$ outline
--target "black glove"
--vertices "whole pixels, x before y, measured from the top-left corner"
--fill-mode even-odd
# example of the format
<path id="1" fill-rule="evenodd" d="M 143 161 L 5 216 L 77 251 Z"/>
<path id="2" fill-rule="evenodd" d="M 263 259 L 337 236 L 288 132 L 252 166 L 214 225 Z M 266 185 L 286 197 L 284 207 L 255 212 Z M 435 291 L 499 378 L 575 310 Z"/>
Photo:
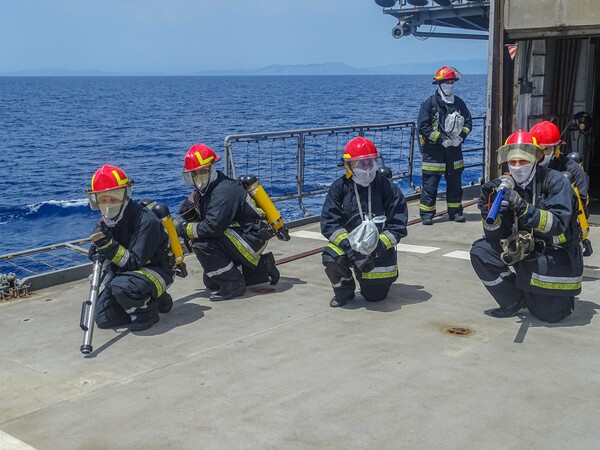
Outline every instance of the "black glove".
<path id="1" fill-rule="evenodd" d="M 187 221 L 192 221 L 197 219 L 195 207 L 194 203 L 187 199 L 182 201 L 179 207 L 179 213 L 182 218 Z"/>
<path id="2" fill-rule="evenodd" d="M 478 204 L 478 208 L 482 211 L 487 213 L 489 209 L 488 206 L 491 202 L 490 201 L 490 196 L 498 187 L 501 183 L 502 179 L 498 178 L 487 182 L 481 185 L 481 195 Z"/>
<path id="3" fill-rule="evenodd" d="M 502 200 L 501 205 L 500 212 L 504 212 L 508 210 L 514 211 L 518 217 L 523 215 L 527 207 L 527 203 L 516 191 L 511 189 L 506 191 Z"/>
<path id="4" fill-rule="evenodd" d="M 108 227 L 102 222 L 92 231 L 90 238 L 91 242 L 92 240 L 92 245 L 98 248 L 102 248 L 108 245 L 112 242 L 112 235 Z"/>
<path id="5" fill-rule="evenodd" d="M 369 257 L 364 259 L 357 261 L 354 262 L 355 267 L 361 272 L 363 273 L 367 273 L 371 271 L 375 268 L 375 261 L 371 258 Z"/>
<path id="6" fill-rule="evenodd" d="M 384 242 L 380 239 L 379 238 L 376 249 L 373 251 L 369 257 L 374 259 L 382 257 L 383 255 L 387 250 L 387 248 Z"/>
<path id="7" fill-rule="evenodd" d="M 93 260 L 93 258 L 97 252 L 97 248 L 93 243 L 88 250 L 88 255 L 87 253 L 88 259 Z"/>
<path id="8" fill-rule="evenodd" d="M 362 260 L 367 258 L 367 257 L 359 252 L 352 249 L 350 249 L 347 253 L 346 255 L 350 263 L 354 263 L 357 261 Z"/>
<path id="9" fill-rule="evenodd" d="M 175 221 L 175 228 L 178 236 L 184 238 L 184 239 L 188 239 L 187 234 L 187 223 L 184 219 L 183 221 L 181 218 Z"/>

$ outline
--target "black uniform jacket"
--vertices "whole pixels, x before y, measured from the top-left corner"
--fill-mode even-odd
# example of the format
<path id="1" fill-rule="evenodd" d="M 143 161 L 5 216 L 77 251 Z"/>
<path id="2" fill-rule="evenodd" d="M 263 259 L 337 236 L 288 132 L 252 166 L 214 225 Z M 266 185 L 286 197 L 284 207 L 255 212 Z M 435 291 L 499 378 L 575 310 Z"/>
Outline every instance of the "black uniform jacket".
<path id="1" fill-rule="evenodd" d="M 343 176 L 332 183 L 323 205 L 320 224 L 322 234 L 333 243 L 341 236 L 353 230 L 361 224 L 362 220 L 359 212 L 354 187 L 354 181 L 350 178 Z M 407 236 L 407 223 L 408 215 L 406 201 L 400 189 L 378 171 L 374 180 L 371 184 L 371 192 L 372 214 L 376 216 L 384 216 L 388 218 L 382 228 L 378 225 L 380 233 L 383 232 L 390 240 L 393 245 L 397 244 L 401 238 Z M 368 214 L 368 187 L 357 186 L 363 213 Z"/>
<path id="2" fill-rule="evenodd" d="M 573 181 L 577 188 L 583 202 L 585 205 L 588 194 L 589 182 L 589 177 L 577 162 L 569 158 L 565 154 L 560 154 L 559 156 L 552 159 L 547 167 L 559 171 L 568 171 L 573 177 Z"/>
<path id="3" fill-rule="evenodd" d="M 444 125 L 447 116 L 453 112 L 458 111 L 464 118 L 464 124 L 459 136 L 464 140 L 472 130 L 472 117 L 464 101 L 455 95 L 453 104 L 448 104 L 443 101 L 440 94 L 437 92 L 421 104 L 418 119 L 418 129 L 420 136 L 420 143 L 427 145 L 436 145 L 443 149 L 442 143 L 447 137 L 444 131 Z"/>
<path id="4" fill-rule="evenodd" d="M 170 256 L 169 237 L 160 220 L 152 211 L 131 200 L 126 207 L 122 219 L 114 226 L 109 228 L 114 241 L 102 251 L 103 255 L 111 260 L 113 264 L 113 268 L 116 273 L 137 271 L 143 268 L 153 270 L 157 274 L 150 274 L 150 279 L 158 274 L 162 280 L 158 280 L 164 289 L 173 282 L 173 266 Z M 152 284 L 155 284 L 155 280 L 151 279 Z M 156 289 L 160 293 L 160 287 Z"/>
<path id="5" fill-rule="evenodd" d="M 241 183 L 226 176 L 218 170 L 216 180 L 209 185 L 203 196 L 196 188 L 188 198 L 187 204 L 194 204 L 193 209 L 187 211 L 179 211 L 187 222 L 197 222 L 194 233 L 197 239 L 202 239 L 223 237 L 228 227 L 234 227 L 255 249 L 266 241 L 258 236 L 264 217 L 262 211 L 256 207 L 253 201 Z"/>
<path id="6" fill-rule="evenodd" d="M 515 189 L 524 200 L 528 203 L 526 211 L 518 219 L 518 230 L 533 231 L 535 238 L 544 240 L 547 246 L 560 245 L 579 245 L 580 239 L 580 228 L 577 222 L 577 209 L 575 205 L 576 198 L 567 178 L 559 172 L 536 165 L 536 174 L 534 180 L 523 189 L 517 186 Z M 495 223 L 491 225 L 484 224 L 485 239 L 492 241 L 498 241 L 510 235 L 515 220 L 513 211 L 506 211 L 499 214 Z M 493 195 L 489 202 L 493 201 Z M 484 218 L 488 215 L 483 213 Z"/>

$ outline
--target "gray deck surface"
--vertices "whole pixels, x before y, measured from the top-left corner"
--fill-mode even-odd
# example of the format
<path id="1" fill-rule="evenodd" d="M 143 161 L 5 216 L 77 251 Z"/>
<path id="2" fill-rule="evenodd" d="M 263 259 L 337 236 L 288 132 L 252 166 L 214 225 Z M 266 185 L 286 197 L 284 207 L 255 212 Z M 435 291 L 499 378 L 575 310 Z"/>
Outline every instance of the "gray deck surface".
<path id="1" fill-rule="evenodd" d="M 200 268 L 194 257 L 186 259 L 192 272 L 186 280 L 178 279 L 171 289 L 176 306 L 151 329 L 134 335 L 126 330 L 95 330 L 93 354 L 85 358 L 79 351 L 83 333 L 79 328 L 80 304 L 88 296 L 88 281 L 75 282 L 37 292 L 29 298 L 0 305 L 0 449 L 26 448 L 18 440 L 38 449 L 332 449 L 529 448 L 600 448 L 600 327 L 596 315 L 600 305 L 600 230 L 593 227 L 591 237 L 598 253 L 585 260 L 587 276 L 573 315 L 560 324 L 548 325 L 535 320 L 525 310 L 517 317 L 497 320 L 483 313 L 496 305 L 474 274 L 467 253 L 472 242 L 482 234 L 478 210 L 473 205 L 467 209 L 467 224 L 454 224 L 441 217 L 432 227 L 412 225 L 403 244 L 437 248 L 429 253 L 414 247 L 399 249 L 400 277 L 384 302 L 368 304 L 359 296 L 343 308 L 329 308 L 332 293 L 318 254 L 280 265 L 282 279 L 272 294 L 249 292 L 241 299 L 212 303 L 202 285 Z M 292 231 L 295 236 L 288 244 L 274 240 L 269 246 L 278 259 L 323 246 L 316 223 Z M 453 336 L 441 332 L 447 326 L 465 327 L 475 331 L 471 336 Z M 417 205 L 411 205 L 411 216 L 415 218 Z"/>

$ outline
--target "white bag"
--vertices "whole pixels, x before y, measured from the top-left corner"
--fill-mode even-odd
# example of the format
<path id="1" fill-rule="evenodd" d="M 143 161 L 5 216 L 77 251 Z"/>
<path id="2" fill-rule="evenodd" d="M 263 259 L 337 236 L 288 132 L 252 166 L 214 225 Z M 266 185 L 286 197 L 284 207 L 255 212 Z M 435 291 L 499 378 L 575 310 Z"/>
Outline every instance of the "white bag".
<path id="1" fill-rule="evenodd" d="M 446 118 L 444 126 L 446 134 L 452 139 L 456 139 L 460 134 L 464 125 L 465 118 L 457 111 L 456 111 L 449 114 Z"/>
<path id="2" fill-rule="evenodd" d="M 362 223 L 348 234 L 348 239 L 352 249 L 366 256 L 370 255 L 377 248 L 379 237 L 379 231 L 377 225 L 378 223 L 383 224 L 387 218 L 383 216 L 372 217 L 371 208 L 371 186 L 368 187 L 368 198 L 369 214 L 364 216 L 360 203 L 360 199 L 358 194 L 358 190 L 355 183 L 354 187 L 359 210 L 360 214 L 363 219 Z"/>

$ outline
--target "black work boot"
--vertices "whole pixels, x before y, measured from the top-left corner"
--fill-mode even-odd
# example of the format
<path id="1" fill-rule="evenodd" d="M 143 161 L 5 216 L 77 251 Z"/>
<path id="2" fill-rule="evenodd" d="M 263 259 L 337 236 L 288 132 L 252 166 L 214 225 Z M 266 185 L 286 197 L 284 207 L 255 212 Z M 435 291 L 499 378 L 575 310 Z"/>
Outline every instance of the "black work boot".
<path id="1" fill-rule="evenodd" d="M 136 308 L 131 315 L 133 320 L 128 328 L 132 331 L 142 331 L 148 329 L 160 320 L 157 305 L 155 304 L 151 304 L 142 308 Z"/>
<path id="2" fill-rule="evenodd" d="M 335 308 L 336 307 L 341 307 L 345 305 L 348 301 L 353 299 L 355 296 L 354 293 L 351 297 L 347 298 L 339 298 L 336 296 L 333 297 L 330 302 L 330 306 Z"/>
<path id="3" fill-rule="evenodd" d="M 270 253 L 265 254 L 267 272 L 270 280 L 270 285 L 276 285 L 280 278 L 280 273 L 276 267 L 276 263 L 272 252 L 268 252 Z"/>
<path id="4" fill-rule="evenodd" d="M 224 291 L 220 290 L 211 294 L 209 298 L 210 301 L 215 301 L 228 300 L 242 295 L 245 293 L 246 289 L 245 283 L 241 283 L 241 284 L 234 288 L 230 290 Z"/>
<path id="5" fill-rule="evenodd" d="M 433 220 L 429 218 L 422 218 L 422 224 L 425 225 L 433 225 Z"/>
<path id="6" fill-rule="evenodd" d="M 507 318 L 515 316 L 524 306 L 523 301 L 519 301 L 510 305 L 504 306 L 494 309 L 490 310 L 490 315 L 497 318 Z"/>
<path id="7" fill-rule="evenodd" d="M 450 219 L 453 220 L 455 222 L 462 223 L 466 222 L 466 219 L 464 215 L 460 214 L 456 214 Z"/>
<path id="8" fill-rule="evenodd" d="M 158 307 L 158 312 L 163 313 L 167 313 L 172 309 L 173 303 L 172 297 L 166 292 L 165 292 L 157 299 Z"/>

